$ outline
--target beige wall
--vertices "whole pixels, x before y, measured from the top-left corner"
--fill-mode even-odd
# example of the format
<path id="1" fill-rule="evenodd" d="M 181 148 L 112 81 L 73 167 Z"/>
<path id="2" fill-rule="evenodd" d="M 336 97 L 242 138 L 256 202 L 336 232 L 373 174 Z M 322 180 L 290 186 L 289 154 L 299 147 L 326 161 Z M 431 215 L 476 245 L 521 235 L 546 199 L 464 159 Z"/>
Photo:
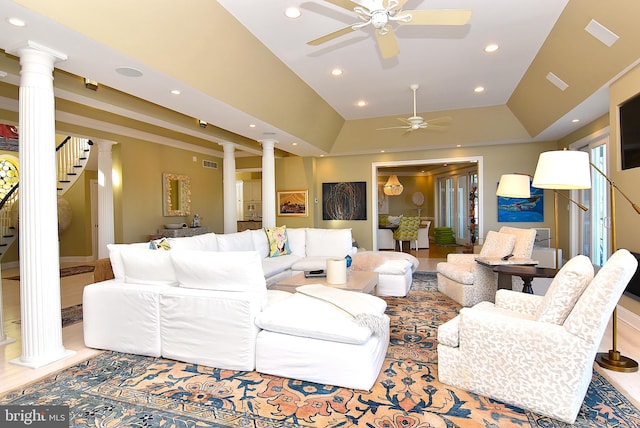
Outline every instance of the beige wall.
<path id="1" fill-rule="evenodd" d="M 121 214 L 116 219 L 116 242 L 137 242 L 146 240 L 166 223 L 190 223 L 195 213 L 200 214 L 202 226 L 207 226 L 211 232 L 222 233 L 223 225 L 222 163 L 218 161 L 219 169 L 215 170 L 202 167 L 202 155 L 194 152 L 134 139 L 121 139 L 115 147 L 118 153 L 114 158 L 121 176 L 116 193 L 119 200 L 114 209 Z M 178 217 L 163 217 L 162 174 L 165 172 L 190 176 L 191 181 L 191 215 Z M 210 157 L 204 158 L 220 161 Z"/>
<path id="2" fill-rule="evenodd" d="M 640 168 L 621 170 L 619 129 L 617 125 L 619 120 L 618 106 L 626 100 L 640 92 L 640 67 L 636 67 L 610 86 L 610 120 L 611 126 L 610 131 L 609 172 L 613 181 L 634 203 L 640 204 Z M 616 236 L 618 248 L 625 248 L 635 252 L 640 252 L 640 217 L 622 196 L 620 192 L 616 192 L 615 197 L 616 217 Z M 640 300 L 624 295 L 621 300 L 621 305 L 635 313 L 640 315 Z"/>

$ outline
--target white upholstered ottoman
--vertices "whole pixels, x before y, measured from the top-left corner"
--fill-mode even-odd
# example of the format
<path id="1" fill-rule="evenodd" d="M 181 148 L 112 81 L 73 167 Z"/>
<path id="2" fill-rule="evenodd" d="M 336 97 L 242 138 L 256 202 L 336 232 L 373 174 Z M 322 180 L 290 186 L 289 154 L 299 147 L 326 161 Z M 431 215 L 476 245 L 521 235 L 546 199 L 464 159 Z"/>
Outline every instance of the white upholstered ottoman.
<path id="1" fill-rule="evenodd" d="M 387 303 L 375 296 L 342 290 L 335 290 L 346 295 L 355 295 L 371 306 L 382 322 L 382 329 L 376 333 L 354 322 L 353 316 L 332 304 L 297 293 L 268 306 L 256 318 L 256 325 L 262 329 L 257 335 L 256 350 L 256 370 L 261 373 L 318 383 L 368 391 L 376 381 L 386 354 L 389 342 L 389 317 L 383 313 Z"/>
<path id="2" fill-rule="evenodd" d="M 379 273 L 379 280 L 377 290 L 377 296 L 394 296 L 401 297 L 406 296 L 412 284 L 412 275 L 417 269 L 419 265 L 418 259 L 412 255 L 404 252 L 372 251 L 357 252 L 353 257 L 353 270 L 372 271 Z"/>

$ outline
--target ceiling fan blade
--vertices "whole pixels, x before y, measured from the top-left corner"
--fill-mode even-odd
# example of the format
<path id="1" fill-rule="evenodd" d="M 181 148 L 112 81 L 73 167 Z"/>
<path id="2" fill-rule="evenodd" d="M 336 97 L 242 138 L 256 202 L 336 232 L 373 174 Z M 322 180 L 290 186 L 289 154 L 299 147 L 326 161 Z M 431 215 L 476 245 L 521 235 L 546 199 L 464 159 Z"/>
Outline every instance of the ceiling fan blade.
<path id="1" fill-rule="evenodd" d="M 450 9 L 448 10 L 419 10 L 403 11 L 403 14 L 408 14 L 412 16 L 412 19 L 407 22 L 397 21 L 400 25 L 466 25 L 471 18 L 472 10 L 464 10 Z"/>
<path id="2" fill-rule="evenodd" d="M 434 131 L 443 132 L 448 130 L 450 128 L 447 126 L 445 126 L 428 124 L 425 126 L 421 127 L 421 129 L 426 129 L 430 131 Z"/>
<path id="3" fill-rule="evenodd" d="M 375 34 L 377 39 L 378 47 L 382 57 L 385 59 L 391 58 L 399 54 L 399 49 L 396 37 L 393 28 L 390 26 L 385 27 L 388 29 L 387 33 L 383 35 L 380 34 L 380 30 L 376 30 Z"/>
<path id="4" fill-rule="evenodd" d="M 412 127 L 408 126 L 395 126 L 397 127 L 392 127 L 378 128 L 375 130 L 382 130 L 399 129 L 409 129 Z"/>
<path id="5" fill-rule="evenodd" d="M 448 116 L 444 117 L 443 117 L 431 119 L 425 121 L 429 126 L 433 125 L 448 124 L 452 121 L 452 117 Z"/>
<path id="6" fill-rule="evenodd" d="M 340 7 L 353 11 L 354 7 L 357 5 L 363 6 L 361 1 L 355 0 L 354 1 L 350 0 L 324 0 L 326 1 Z"/>
<path id="7" fill-rule="evenodd" d="M 332 40 L 341 36 L 345 35 L 354 31 L 353 26 L 348 26 L 343 28 L 315 39 L 308 42 L 307 41 L 307 45 L 316 46 Z"/>
<path id="8" fill-rule="evenodd" d="M 411 124 L 411 123 L 408 119 L 402 118 L 398 118 L 396 119 L 402 122 L 402 123 L 406 123 L 405 124 L 410 126 Z"/>

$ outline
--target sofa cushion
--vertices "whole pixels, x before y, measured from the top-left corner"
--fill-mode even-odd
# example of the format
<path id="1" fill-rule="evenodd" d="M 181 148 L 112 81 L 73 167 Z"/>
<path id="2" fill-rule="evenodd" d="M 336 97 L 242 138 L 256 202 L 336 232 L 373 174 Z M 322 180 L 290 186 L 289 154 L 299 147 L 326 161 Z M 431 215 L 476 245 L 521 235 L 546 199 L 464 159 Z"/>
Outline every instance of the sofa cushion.
<path id="1" fill-rule="evenodd" d="M 122 261 L 121 252 L 122 248 L 133 248 L 148 249 L 149 244 L 145 242 L 141 243 L 125 244 L 107 244 L 108 251 L 112 269 L 115 279 L 122 281 L 125 279 L 124 266 Z"/>
<path id="2" fill-rule="evenodd" d="M 269 228 L 264 228 L 267 237 L 269 242 L 269 257 L 276 257 L 291 254 L 291 251 L 289 247 L 287 232 L 286 226 L 281 226 L 277 227 Z"/>
<path id="3" fill-rule="evenodd" d="M 218 245 L 216 235 L 215 233 L 208 233 L 189 237 L 168 238 L 170 244 L 172 249 L 186 249 L 208 251 L 218 251 Z"/>
<path id="4" fill-rule="evenodd" d="M 374 271 L 382 274 L 393 275 L 404 275 L 407 271 L 411 270 L 412 264 L 407 260 L 398 259 L 394 260 L 387 260 L 381 265 L 374 269 Z"/>
<path id="5" fill-rule="evenodd" d="M 231 251 L 219 252 L 188 250 L 176 250 L 169 252 L 176 274 L 177 281 L 180 287 L 226 291 L 266 291 L 266 284 L 262 268 L 261 259 L 256 251 Z"/>
<path id="6" fill-rule="evenodd" d="M 352 316 L 334 306 L 323 301 L 296 293 L 287 298 L 271 304 L 256 316 L 255 322 L 257 326 L 265 330 L 284 334 L 352 344 L 361 344 L 368 340 L 372 333 L 370 329 L 356 324 Z"/>
<path id="7" fill-rule="evenodd" d="M 155 285 L 172 286 L 178 283 L 173 265 L 171 261 L 171 255 L 174 251 L 161 251 L 131 247 L 121 248 L 120 252 L 124 268 L 124 283 Z"/>
<path id="8" fill-rule="evenodd" d="M 250 230 L 246 230 L 246 231 L 234 233 L 216 235 L 218 244 L 219 251 L 254 251 L 252 234 Z"/>
<path id="9" fill-rule="evenodd" d="M 269 278 L 281 272 L 283 272 L 291 268 L 300 258 L 300 257 L 294 254 L 291 254 L 283 256 L 271 258 L 269 257 L 262 259 L 262 265 L 263 271 L 265 278 Z"/>
<path id="10" fill-rule="evenodd" d="M 306 255 L 313 257 L 317 256 L 336 257 L 344 257 L 352 252 L 352 234 L 351 229 L 330 229 L 308 228 L 306 231 Z"/>
<path id="11" fill-rule="evenodd" d="M 560 270 L 555 276 L 540 305 L 536 313 L 536 319 L 539 321 L 557 324 L 562 324 L 565 320 L 584 291 L 594 277 L 594 271 L 593 266 L 589 258 L 583 255 L 579 255 L 570 259 Z"/>
<path id="12" fill-rule="evenodd" d="M 264 229 L 256 229 L 250 231 L 252 236 L 253 242 L 253 246 L 254 250 L 258 252 L 261 258 L 267 258 L 269 255 L 269 242 L 266 234 Z"/>
<path id="13" fill-rule="evenodd" d="M 330 257 L 321 256 L 319 257 L 308 257 L 302 258 L 298 260 L 291 265 L 291 269 L 295 271 L 325 270 L 327 269 L 327 261 Z"/>
<path id="14" fill-rule="evenodd" d="M 306 250 L 306 228 L 287 228 L 287 232 L 289 244 L 292 253 L 301 257 L 305 257 L 307 255 Z"/>
<path id="15" fill-rule="evenodd" d="M 503 257 L 512 254 L 514 248 L 516 236 L 515 235 L 493 231 L 489 231 L 487 234 L 481 250 L 479 254 L 480 257 Z"/>

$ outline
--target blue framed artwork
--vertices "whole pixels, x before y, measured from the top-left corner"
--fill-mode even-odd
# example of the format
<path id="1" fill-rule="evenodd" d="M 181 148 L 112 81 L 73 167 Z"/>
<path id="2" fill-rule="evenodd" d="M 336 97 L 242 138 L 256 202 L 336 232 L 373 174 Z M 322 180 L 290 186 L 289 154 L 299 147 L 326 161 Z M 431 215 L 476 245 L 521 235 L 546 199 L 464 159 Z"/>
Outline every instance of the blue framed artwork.
<path id="1" fill-rule="evenodd" d="M 514 198 L 498 196 L 498 222 L 544 222 L 544 189 L 536 188 L 530 185 L 530 198 Z"/>

